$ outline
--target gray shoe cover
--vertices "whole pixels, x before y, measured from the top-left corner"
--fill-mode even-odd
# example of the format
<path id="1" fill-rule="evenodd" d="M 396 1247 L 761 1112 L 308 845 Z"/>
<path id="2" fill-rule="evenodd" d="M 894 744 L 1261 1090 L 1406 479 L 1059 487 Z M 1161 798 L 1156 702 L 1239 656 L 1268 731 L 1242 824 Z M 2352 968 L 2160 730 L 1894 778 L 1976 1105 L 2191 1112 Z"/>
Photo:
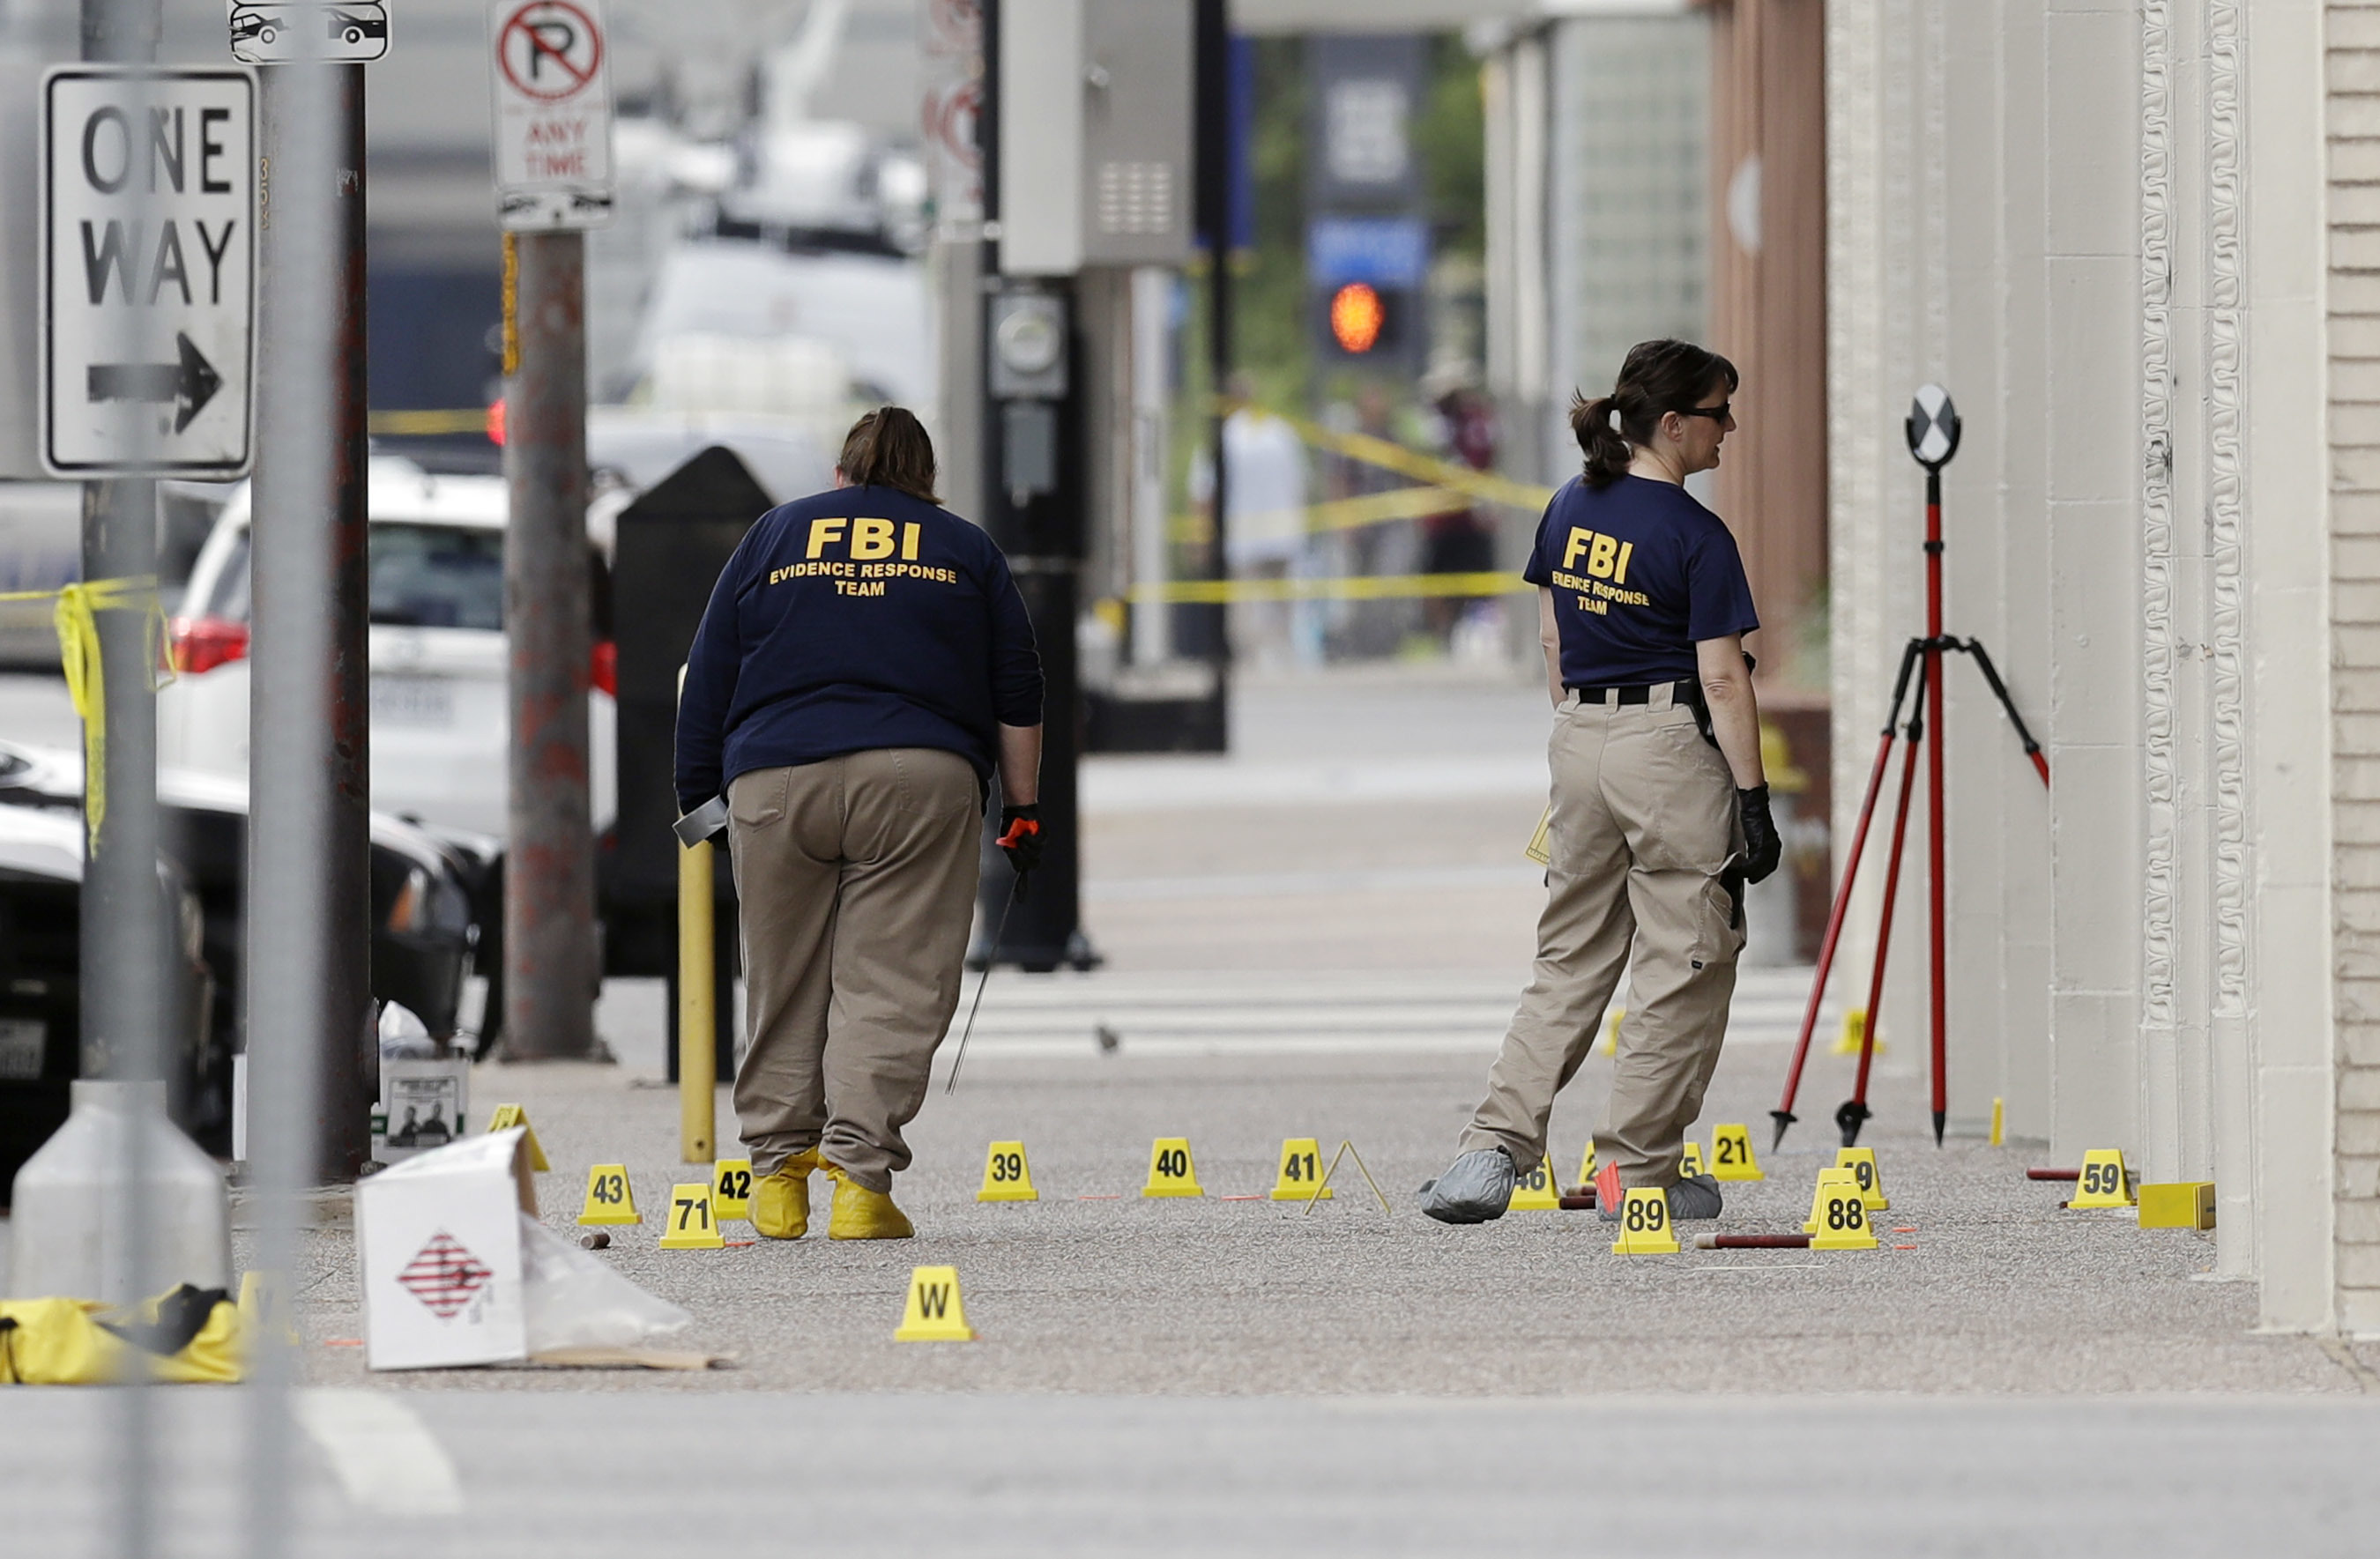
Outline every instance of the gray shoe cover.
<path id="1" fill-rule="evenodd" d="M 1423 1189 L 1421 1210 L 1430 1217 L 1447 1224 L 1471 1224 L 1497 1219 L 1506 1212 L 1517 1178 L 1512 1158 L 1500 1147 L 1461 1154 L 1447 1170 Z"/>
<path id="2" fill-rule="evenodd" d="M 1667 1190 L 1667 1201 L 1671 1222 L 1716 1219 L 1722 1211 L 1722 1197 L 1716 1178 L 1707 1173 L 1682 1178 Z M 1597 1217 L 1604 1222 L 1618 1222 L 1622 1215 L 1622 1206 L 1597 1207 Z"/>

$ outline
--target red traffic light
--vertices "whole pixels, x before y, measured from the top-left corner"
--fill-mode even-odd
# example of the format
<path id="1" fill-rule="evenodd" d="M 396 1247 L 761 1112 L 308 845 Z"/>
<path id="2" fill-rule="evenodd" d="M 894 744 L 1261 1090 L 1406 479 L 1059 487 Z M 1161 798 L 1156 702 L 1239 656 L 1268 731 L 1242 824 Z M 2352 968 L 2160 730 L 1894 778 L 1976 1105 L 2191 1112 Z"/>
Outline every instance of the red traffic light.
<path id="1" fill-rule="evenodd" d="M 1378 342 L 1386 320 L 1386 308 L 1378 293 L 1370 285 L 1361 282 L 1343 284 L 1333 294 L 1330 301 L 1329 320 L 1331 334 L 1340 349 L 1353 356 L 1370 352 Z"/>

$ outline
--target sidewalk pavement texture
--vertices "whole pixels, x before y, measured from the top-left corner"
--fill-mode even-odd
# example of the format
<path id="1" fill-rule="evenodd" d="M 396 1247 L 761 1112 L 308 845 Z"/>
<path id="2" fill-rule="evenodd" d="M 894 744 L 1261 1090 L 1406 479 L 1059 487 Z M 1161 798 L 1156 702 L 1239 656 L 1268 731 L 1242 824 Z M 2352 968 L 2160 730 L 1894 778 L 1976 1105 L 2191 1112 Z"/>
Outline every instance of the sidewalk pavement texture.
<path id="1" fill-rule="evenodd" d="M 921 1235 L 906 1242 L 768 1241 L 710 1252 L 659 1251 L 657 1213 L 679 1166 L 675 1094 L 595 1065 L 480 1067 L 473 1083 L 474 1115 L 522 1103 L 555 1167 L 539 1185 L 548 1223 L 571 1229 L 590 1162 L 625 1161 L 650 1224 L 615 1232 L 606 1261 L 696 1315 L 685 1343 L 737 1357 L 730 1372 L 602 1377 L 605 1389 L 653 1393 L 791 1389 L 1220 1394 L 1344 1393 L 1548 1396 L 1623 1392 L 2360 1392 L 2367 1379 L 2311 1338 L 2256 1335 L 2252 1287 L 2215 1279 L 2211 1235 L 2136 1228 L 2128 1215 L 2060 1212 L 2070 1187 L 2024 1179 L 2033 1153 L 1958 1139 L 1935 1149 L 1918 1078 L 1880 1076 L 1870 1132 L 1891 1202 L 1876 1252 L 1698 1251 L 1657 1258 L 1611 1255 L 1612 1228 L 1585 1212 L 1515 1212 L 1488 1226 L 1447 1228 L 1418 1215 L 1415 1188 L 1443 1166 L 1481 1086 L 1493 1043 L 1446 1033 L 1440 1049 L 1142 1055 L 1129 1021 L 1113 1054 L 1100 1054 L 1081 1021 L 1072 1060 L 981 1035 L 954 1094 L 937 1084 L 911 1134 L 918 1163 L 895 1184 Z M 1797 1231 L 1834 1142 L 1822 1118 L 1848 1080 L 1849 1062 L 1822 1057 L 1806 1086 L 1807 1119 L 1764 1162 L 1769 1179 L 1726 1190 L 1722 1231 Z M 362 1335 L 348 1228 L 334 1223 L 314 1235 L 306 1275 L 309 1380 L 331 1385 L 365 1380 L 359 1349 L 327 1343 Z M 1751 1123 L 1763 1149 L 1791 1024 L 1746 1025 L 1721 1062 L 1704 1119 Z M 930 1348 L 892 1341 L 912 1264 L 956 1265 L 978 1344 Z M 1384 1215 L 1349 1161 L 1314 1210 L 1258 1199 L 1271 1188 L 1281 1139 L 1353 1140 L 1391 1202 Z M 1551 1137 L 1557 1178 L 1573 1181 L 1613 1064 L 1597 1054 L 1559 1104 Z M 1041 1202 L 984 1204 L 973 1200 L 990 1140 L 1024 1141 Z M 397 1389 L 569 1390 L 589 1378 L 555 1371 L 379 1376 Z M 1141 1200 L 1153 1138 L 1187 1136 L 1205 1199 Z M 1033 981 L 996 974 L 988 1013 Z M 733 1141 L 733 1115 L 721 1093 L 721 1136 Z M 1047 981 L 1093 990 L 1102 976 Z"/>
<path id="2" fill-rule="evenodd" d="M 1530 1553 L 1828 1559 L 1872 1555 L 2181 1556 L 2270 1553 L 2313 1559 L 2368 1554 L 2380 1510 L 2380 1403 L 2173 1396 L 2060 1402 L 1896 1397 L 1645 1397 L 1460 1403 L 1388 1396 L 1202 1400 L 1036 1396 L 527 1396 L 458 1393 L 313 1392 L 304 1397 L 294 1554 L 347 1559 L 673 1559 L 691 1555 L 806 1553 L 1085 1559 L 1197 1554 L 1322 1559 Z M 101 1392 L 15 1394 L 0 1419 L 0 1494 L 9 1508 L 9 1551 L 55 1559 L 102 1559 L 117 1491 L 90 1474 L 107 1446 L 112 1406 Z M 251 1559 L 240 1517 L 240 1393 L 198 1389 L 165 1394 L 164 1432 L 181 1458 L 161 1504 L 174 1559 Z"/>

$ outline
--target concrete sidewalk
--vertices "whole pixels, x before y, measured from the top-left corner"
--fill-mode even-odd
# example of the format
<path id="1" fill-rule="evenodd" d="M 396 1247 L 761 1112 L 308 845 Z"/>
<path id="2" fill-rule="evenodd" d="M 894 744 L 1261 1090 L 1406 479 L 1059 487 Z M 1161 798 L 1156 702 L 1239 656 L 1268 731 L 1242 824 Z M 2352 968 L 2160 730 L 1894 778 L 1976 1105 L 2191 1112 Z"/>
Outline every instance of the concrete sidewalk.
<path id="1" fill-rule="evenodd" d="M 1119 1054 L 1058 1060 L 981 1050 L 953 1096 L 937 1087 L 912 1135 L 919 1162 L 896 1189 L 922 1232 L 909 1243 L 767 1242 L 707 1253 L 658 1251 L 658 1223 L 616 1233 L 607 1261 L 697 1315 L 687 1344 L 736 1355 L 737 1369 L 699 1375 L 604 1375 L 604 1389 L 661 1393 L 791 1389 L 1240 1394 L 1600 1395 L 1616 1392 L 2359 1392 L 2371 1377 L 2306 1337 L 2254 1335 L 2252 1290 L 2214 1279 L 2211 1236 L 2134 1227 L 2127 1215 L 2059 1212 L 2070 1188 L 2024 1180 L 2029 1153 L 1956 1140 L 1935 1150 L 1916 1079 L 1883 1076 L 1868 1142 L 1878 1147 L 1893 1207 L 1877 1220 L 1888 1249 L 1861 1253 L 1695 1251 L 1658 1259 L 1611 1256 L 1612 1229 L 1585 1213 L 1513 1213 L 1493 1225 L 1449 1229 L 1417 1215 L 1414 1188 L 1442 1166 L 1483 1080 L 1488 1052 L 1140 1057 L 1128 1038 Z M 568 1228 L 591 1161 L 625 1161 L 650 1218 L 676 1178 L 676 1096 L 600 1066 L 481 1068 L 473 1113 L 510 1101 L 526 1105 L 556 1170 L 540 1179 L 547 1220 Z M 1730 1188 L 1722 1230 L 1798 1229 L 1849 1063 L 1819 1058 L 1803 1097 L 1804 1120 L 1758 1184 Z M 324 1384 L 361 1383 L 360 1323 L 347 1230 L 319 1233 L 307 1279 L 309 1378 Z M 1271 1185 L 1281 1139 L 1353 1140 L 1392 1202 L 1384 1215 L 1350 1163 L 1312 1214 L 1259 1198 Z M 911 1264 L 956 1263 L 979 1343 L 933 1348 L 892 1342 Z M 1753 1123 L 1763 1150 L 1785 1049 L 1757 1042 L 1730 1048 L 1705 1121 Z M 1597 1056 L 1558 1107 L 1553 1136 L 1558 1176 L 1572 1179 L 1608 1082 L 1610 1061 Z M 1029 1204 L 976 1203 L 986 1143 L 1022 1138 L 1042 1201 Z M 1156 1135 L 1190 1138 L 1206 1200 L 1139 1199 Z M 590 1378 L 559 1371 L 378 1376 L 400 1389 L 573 1389 Z M 721 1094 L 722 1136 L 733 1139 L 732 1110 Z"/>
<path id="2" fill-rule="evenodd" d="M 1863 1555 L 2188 1556 L 2268 1553 L 2316 1559 L 2368 1554 L 2379 1510 L 2380 1403 L 2258 1397 L 2053 1401 L 1879 1397 L 1429 1401 L 1391 1397 L 1172 1401 L 1100 1396 L 756 1395 L 697 1399 L 585 1394 L 524 1397 L 472 1391 L 430 1396 L 320 1392 L 304 1402 L 296 1554 L 349 1559 L 612 1559 L 782 1553 L 1115 1558 L 1192 1554 L 1327 1559 L 1531 1553 L 1828 1559 Z M 9 1512 L 9 1551 L 55 1559 L 101 1559 L 117 1492 L 92 1473 L 108 1445 L 106 1394 L 57 1392 L 10 1397 L 0 1408 L 0 1494 Z M 236 1391 L 171 1393 L 164 1425 L 177 1462 L 163 1501 L 175 1559 L 246 1559 L 237 1456 L 243 1441 Z"/>

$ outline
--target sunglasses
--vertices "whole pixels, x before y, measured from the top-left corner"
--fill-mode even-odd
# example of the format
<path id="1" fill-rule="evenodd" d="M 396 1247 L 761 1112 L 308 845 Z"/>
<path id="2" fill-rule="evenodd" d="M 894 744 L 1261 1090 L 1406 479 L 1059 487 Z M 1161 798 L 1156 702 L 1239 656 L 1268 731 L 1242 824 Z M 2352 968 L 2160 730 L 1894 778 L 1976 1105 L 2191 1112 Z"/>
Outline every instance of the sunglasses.
<path id="1" fill-rule="evenodd" d="M 1699 407 L 1679 408 L 1678 415 L 1684 417 L 1707 417 L 1715 422 L 1724 422 L 1731 417 L 1731 402 L 1726 402 L 1716 407 Z"/>

